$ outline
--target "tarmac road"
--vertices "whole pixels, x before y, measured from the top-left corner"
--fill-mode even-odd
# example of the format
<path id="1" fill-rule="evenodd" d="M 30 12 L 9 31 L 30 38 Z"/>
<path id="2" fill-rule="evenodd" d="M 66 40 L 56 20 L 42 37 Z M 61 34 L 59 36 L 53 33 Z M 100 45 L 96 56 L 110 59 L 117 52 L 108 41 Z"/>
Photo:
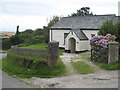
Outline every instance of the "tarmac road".
<path id="1" fill-rule="evenodd" d="M 29 88 L 31 87 L 25 84 L 25 83 L 20 81 L 17 79 L 10 76 L 6 73 L 0 70 L 0 84 L 3 84 L 1 85 L 0 85 L 0 89 L 1 87 L 4 88 Z M 5 54 L 0 54 L 0 60 L 8 55 L 6 54 L 8 53 L 3 53 Z M 2 76 L 2 77 L 1 78 L 1 76 Z"/>

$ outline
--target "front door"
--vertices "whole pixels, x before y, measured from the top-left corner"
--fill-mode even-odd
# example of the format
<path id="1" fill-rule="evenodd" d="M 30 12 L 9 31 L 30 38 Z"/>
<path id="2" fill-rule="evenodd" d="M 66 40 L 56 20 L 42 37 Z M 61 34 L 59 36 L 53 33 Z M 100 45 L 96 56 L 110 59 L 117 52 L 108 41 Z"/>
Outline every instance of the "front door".
<path id="1" fill-rule="evenodd" d="M 76 40 L 74 38 L 70 38 L 69 41 L 69 49 L 71 53 L 75 53 L 76 49 Z"/>

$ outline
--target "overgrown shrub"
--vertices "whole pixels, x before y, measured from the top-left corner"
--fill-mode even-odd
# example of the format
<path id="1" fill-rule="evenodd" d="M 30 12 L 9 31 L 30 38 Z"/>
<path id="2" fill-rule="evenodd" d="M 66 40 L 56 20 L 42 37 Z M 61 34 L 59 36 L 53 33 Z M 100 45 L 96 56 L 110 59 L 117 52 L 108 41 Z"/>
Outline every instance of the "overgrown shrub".
<path id="1" fill-rule="evenodd" d="M 114 35 L 108 34 L 105 36 L 95 36 L 91 39 L 90 43 L 91 47 L 91 60 L 96 62 L 107 63 L 108 63 L 108 44 L 110 41 L 114 41 L 116 38 L 116 36 Z"/>
<path id="2" fill-rule="evenodd" d="M 102 46 L 105 47 L 103 46 L 107 47 L 108 43 L 108 42 L 113 41 L 117 38 L 116 37 L 115 35 L 108 34 L 105 36 L 94 36 L 90 41 L 91 48 L 93 45 L 93 47 L 98 46 Z"/>

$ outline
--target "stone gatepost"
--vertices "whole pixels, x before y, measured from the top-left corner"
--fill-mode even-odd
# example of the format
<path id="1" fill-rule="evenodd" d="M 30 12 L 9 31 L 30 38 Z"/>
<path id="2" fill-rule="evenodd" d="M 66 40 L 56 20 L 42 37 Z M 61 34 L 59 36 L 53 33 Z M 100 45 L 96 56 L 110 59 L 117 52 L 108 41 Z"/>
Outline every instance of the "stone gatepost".
<path id="1" fill-rule="evenodd" d="M 51 66 L 57 66 L 57 64 L 59 57 L 59 51 L 58 53 L 59 47 L 59 42 L 53 41 L 52 41 L 48 43 L 48 65 Z"/>
<path id="2" fill-rule="evenodd" d="M 112 41 L 108 43 L 108 49 L 109 47 L 108 56 L 108 63 L 114 62 L 118 60 L 119 56 L 119 43 L 114 41 Z"/>

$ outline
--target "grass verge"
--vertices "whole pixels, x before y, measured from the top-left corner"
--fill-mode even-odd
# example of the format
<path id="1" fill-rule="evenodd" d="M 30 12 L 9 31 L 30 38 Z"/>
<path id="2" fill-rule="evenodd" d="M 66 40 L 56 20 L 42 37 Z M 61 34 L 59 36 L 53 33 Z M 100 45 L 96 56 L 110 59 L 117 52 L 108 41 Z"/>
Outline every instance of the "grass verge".
<path id="1" fill-rule="evenodd" d="M 94 71 L 93 67 L 89 66 L 89 65 L 82 61 L 78 62 L 71 62 L 71 63 L 73 67 L 78 73 L 83 74 L 87 74 L 95 72 Z"/>
<path id="2" fill-rule="evenodd" d="M 120 69 L 120 60 L 118 61 L 117 61 L 113 63 L 107 64 L 95 62 L 94 63 L 101 68 L 107 70 L 116 70 Z"/>
<path id="3" fill-rule="evenodd" d="M 61 76 L 63 76 L 66 71 L 65 69 L 65 65 L 63 63 L 61 59 L 59 59 L 58 64 L 58 65 L 54 67 L 50 67 L 46 64 L 41 63 L 39 64 L 39 68 L 37 69 L 29 69 L 25 67 L 21 67 L 20 65 L 16 63 L 16 64 L 11 62 L 14 60 L 10 58 L 5 57 L 7 58 L 3 58 L 2 61 L 2 70 L 8 73 L 8 74 L 13 76 L 13 75 L 18 77 L 25 78 L 37 77 L 46 78 L 51 78 Z"/>
<path id="4" fill-rule="evenodd" d="M 0 70 L 2 67 L 2 60 L 0 60 Z"/>
<path id="5" fill-rule="evenodd" d="M 74 57 L 70 59 L 79 59 L 90 60 L 90 54 L 87 50 L 87 52 L 80 53 L 78 57 Z"/>

